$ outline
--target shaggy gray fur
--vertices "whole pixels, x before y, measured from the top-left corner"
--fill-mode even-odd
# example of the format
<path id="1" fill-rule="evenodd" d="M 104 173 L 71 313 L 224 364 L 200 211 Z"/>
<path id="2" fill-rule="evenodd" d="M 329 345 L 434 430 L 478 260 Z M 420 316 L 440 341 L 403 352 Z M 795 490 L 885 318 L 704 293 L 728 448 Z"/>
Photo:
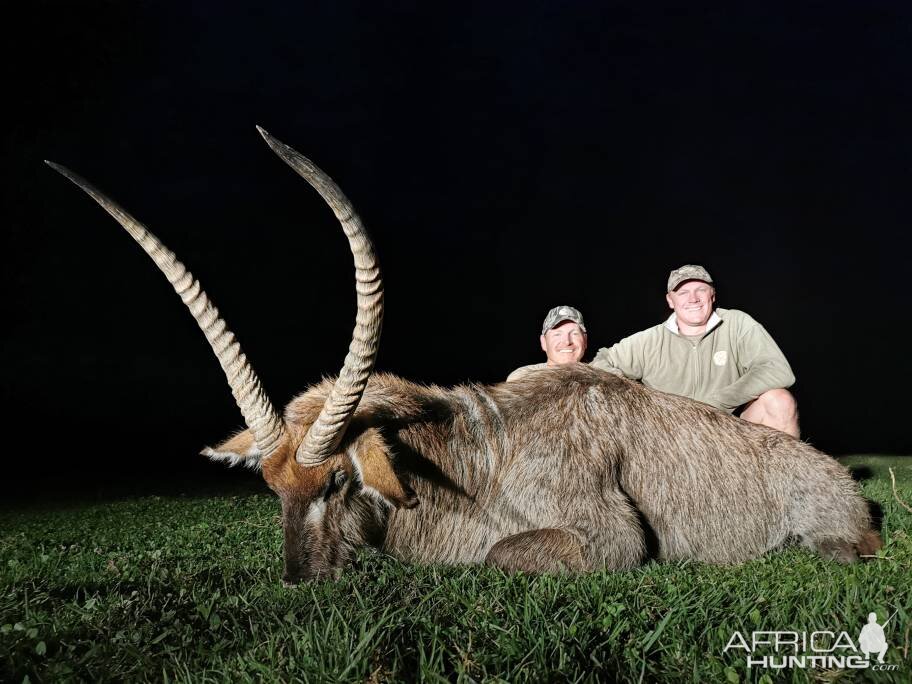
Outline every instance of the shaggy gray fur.
<path id="1" fill-rule="evenodd" d="M 445 563 L 494 563 L 509 570 L 551 571 L 631 568 L 643 562 L 650 541 L 661 559 L 687 558 L 712 563 L 736 563 L 755 557 L 792 539 L 845 562 L 878 546 L 864 499 L 847 471 L 832 458 L 783 433 L 738 419 L 692 400 L 662 393 L 580 363 L 528 374 L 520 380 L 489 387 L 461 386 L 450 390 L 416 385 L 382 373 L 372 377 L 344 440 L 349 445 L 368 428 L 380 429 L 400 477 L 417 495 L 421 504 L 414 508 L 392 508 L 359 492 L 357 482 L 348 483 L 329 503 L 318 530 L 299 530 L 335 550 L 317 551 L 326 563 L 310 563 L 306 577 L 326 572 L 346 561 L 355 547 L 369 542 L 397 557 L 410 561 Z M 327 393 L 328 381 L 293 400 L 286 411 L 287 421 L 306 421 Z"/>

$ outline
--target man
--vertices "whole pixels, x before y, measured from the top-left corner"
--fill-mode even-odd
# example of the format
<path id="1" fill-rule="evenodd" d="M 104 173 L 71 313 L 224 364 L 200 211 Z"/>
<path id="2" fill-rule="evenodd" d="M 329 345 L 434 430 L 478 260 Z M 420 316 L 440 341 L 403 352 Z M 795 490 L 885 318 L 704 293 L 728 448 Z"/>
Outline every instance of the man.
<path id="1" fill-rule="evenodd" d="M 600 348 L 591 365 L 643 382 L 648 387 L 698 400 L 731 413 L 740 410 L 740 418 L 775 428 L 798 438 L 799 434 L 797 404 L 788 389 L 795 379 L 787 360 L 766 330 L 746 313 L 733 309 L 715 309 L 715 290 L 709 273 L 700 265 L 686 265 L 671 272 L 667 284 L 666 301 L 673 312 L 665 322 L 625 338 L 610 348 Z"/>
<path id="2" fill-rule="evenodd" d="M 542 328 L 540 339 L 541 348 L 545 353 L 548 360 L 544 363 L 534 364 L 521 367 L 515 370 L 508 376 L 507 381 L 514 380 L 530 371 L 547 367 L 580 361 L 585 353 L 587 346 L 587 334 L 582 315 L 578 310 L 570 306 L 559 306 L 551 309 L 546 316 Z"/>

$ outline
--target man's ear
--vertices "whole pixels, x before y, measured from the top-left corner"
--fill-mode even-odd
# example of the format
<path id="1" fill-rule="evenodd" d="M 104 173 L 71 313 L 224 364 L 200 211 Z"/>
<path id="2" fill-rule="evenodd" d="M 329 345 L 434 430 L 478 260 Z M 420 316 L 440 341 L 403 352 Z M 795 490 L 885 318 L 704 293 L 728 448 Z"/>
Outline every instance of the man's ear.
<path id="1" fill-rule="evenodd" d="M 544 335 L 540 335 L 540 343 L 542 351 L 544 351 L 547 355 L 547 349 L 546 345 L 545 336 Z"/>
<path id="2" fill-rule="evenodd" d="M 347 451 L 350 458 L 365 491 L 382 499 L 397 508 L 412 508 L 418 505 L 418 499 L 413 490 L 401 482 L 393 467 L 389 447 L 376 429 L 370 428 L 357 438 Z"/>
<path id="3" fill-rule="evenodd" d="M 256 470 L 261 469 L 261 453 L 257 448 L 252 433 L 248 430 L 243 430 L 228 439 L 216 447 L 203 449 L 201 453 L 214 461 L 219 461 L 227 463 L 231 466 L 240 465 Z"/>
<path id="4" fill-rule="evenodd" d="M 666 293 L 666 302 L 667 302 L 670 309 L 674 309 L 674 301 L 671 293 Z"/>

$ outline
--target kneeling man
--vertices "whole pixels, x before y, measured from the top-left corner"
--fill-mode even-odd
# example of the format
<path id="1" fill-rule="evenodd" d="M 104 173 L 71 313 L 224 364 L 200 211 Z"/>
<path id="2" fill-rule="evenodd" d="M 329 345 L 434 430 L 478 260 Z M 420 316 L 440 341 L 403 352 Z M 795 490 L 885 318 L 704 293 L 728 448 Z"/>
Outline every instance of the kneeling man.
<path id="1" fill-rule="evenodd" d="M 601 369 L 622 374 L 655 389 L 695 399 L 731 413 L 739 411 L 742 419 L 769 426 L 797 437 L 799 433 L 797 405 L 793 395 L 787 390 L 795 381 L 791 368 L 773 339 L 762 326 L 747 314 L 739 310 L 715 308 L 715 292 L 711 276 L 701 265 L 686 265 L 671 272 L 667 284 L 666 301 L 673 312 L 665 322 L 626 338 L 609 348 L 600 349 L 591 364 Z"/>
<path id="2" fill-rule="evenodd" d="M 546 353 L 547 362 L 519 367 L 508 376 L 507 381 L 514 380 L 530 371 L 547 367 L 580 361 L 586 352 L 587 344 L 587 334 L 582 314 L 572 306 L 557 306 L 550 310 L 544 320 L 540 340 L 542 350 Z"/>

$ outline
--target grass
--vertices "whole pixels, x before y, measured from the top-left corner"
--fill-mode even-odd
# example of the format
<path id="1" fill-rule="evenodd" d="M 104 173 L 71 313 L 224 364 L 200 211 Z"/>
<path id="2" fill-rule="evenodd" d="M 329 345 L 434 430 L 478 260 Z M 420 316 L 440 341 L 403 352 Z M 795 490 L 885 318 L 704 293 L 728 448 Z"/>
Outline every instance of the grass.
<path id="1" fill-rule="evenodd" d="M 651 563 L 636 571 L 569 576 L 509 576 L 490 568 L 405 565 L 378 554 L 365 553 L 336 581 L 282 588 L 278 501 L 265 491 L 211 498 L 155 497 L 0 514 L 0 680 L 9 682 L 108 681 L 387 681 L 391 680 L 540 682 L 545 681 L 912 681 L 912 661 L 908 660 L 912 605 L 909 586 L 912 575 L 912 516 L 894 500 L 886 467 L 894 467 L 901 497 L 912 503 L 912 458 L 865 457 L 845 459 L 865 473 L 864 494 L 882 506 L 885 549 L 871 562 L 844 567 L 791 547 L 737 567 L 714 567 L 692 563 Z M 746 669 L 743 652 L 721 652 L 735 630 L 846 630 L 854 639 L 872 609 L 883 619 L 896 611 L 886 631 L 891 672 Z"/>

